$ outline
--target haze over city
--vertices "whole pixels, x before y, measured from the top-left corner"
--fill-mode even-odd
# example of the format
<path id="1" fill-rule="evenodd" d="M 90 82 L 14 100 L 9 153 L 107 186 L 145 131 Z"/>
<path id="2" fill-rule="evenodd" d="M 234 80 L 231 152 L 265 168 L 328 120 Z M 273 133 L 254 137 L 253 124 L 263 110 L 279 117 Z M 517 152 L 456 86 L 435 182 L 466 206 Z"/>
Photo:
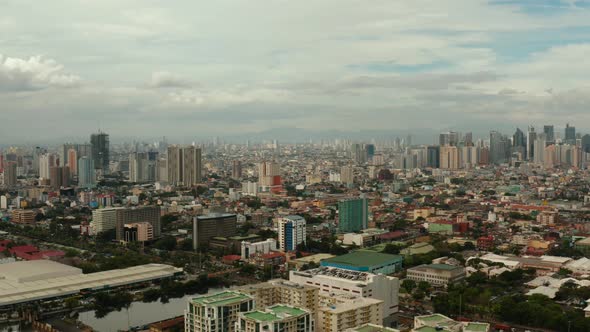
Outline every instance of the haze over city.
<path id="1" fill-rule="evenodd" d="M 139 0 L 65 1 L 2 0 L 0 18 L 0 69 L 1 141 L 15 143 L 42 135 L 44 140 L 86 137 L 89 130 L 105 129 L 115 138 L 159 137 L 164 135 L 179 139 L 201 138 L 216 135 L 245 136 L 275 128 L 299 128 L 317 137 L 321 131 L 361 132 L 421 129 L 486 132 L 490 129 L 509 130 L 531 124 L 578 122 L 581 130 L 590 119 L 588 70 L 590 21 L 588 1 L 525 0 L 375 1 L 340 0 L 310 1 L 182 1 L 165 2 Z"/>

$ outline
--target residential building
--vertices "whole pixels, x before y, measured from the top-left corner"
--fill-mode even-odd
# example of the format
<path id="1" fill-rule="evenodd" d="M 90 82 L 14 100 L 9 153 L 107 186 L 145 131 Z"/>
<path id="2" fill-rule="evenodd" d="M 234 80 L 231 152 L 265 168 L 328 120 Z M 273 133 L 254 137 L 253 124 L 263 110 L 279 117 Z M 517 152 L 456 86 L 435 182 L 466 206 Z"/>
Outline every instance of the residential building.
<path id="1" fill-rule="evenodd" d="M 17 209 L 16 209 L 12 211 L 12 213 L 11 218 L 13 222 L 18 223 L 28 224 L 36 222 L 35 221 L 36 214 L 33 210 Z"/>
<path id="2" fill-rule="evenodd" d="M 306 222 L 304 218 L 300 216 L 294 215 L 279 218 L 278 223 L 278 232 L 279 246 L 280 250 L 285 251 L 295 251 L 298 245 L 303 243 L 304 245 L 306 242 Z"/>
<path id="3" fill-rule="evenodd" d="M 368 229 L 368 216 L 369 212 L 368 205 L 368 200 L 363 197 L 359 198 L 354 198 L 343 200 L 338 203 L 338 231 L 341 233 L 357 232 L 363 229 Z"/>
<path id="4" fill-rule="evenodd" d="M 201 149 L 194 146 L 181 147 L 176 145 L 168 146 L 167 153 L 167 178 L 169 183 L 173 185 L 189 187 L 200 183 L 202 179 L 202 170 Z"/>
<path id="5" fill-rule="evenodd" d="M 332 296 L 322 297 L 318 308 L 316 326 L 316 332 L 340 332 L 350 328 L 354 328 L 366 324 L 381 324 L 383 319 L 382 314 L 383 301 L 370 298 L 365 298 L 343 294 L 333 294 Z"/>
<path id="6" fill-rule="evenodd" d="M 314 324 L 313 313 L 308 310 L 286 305 L 275 305 L 262 310 L 257 310 L 239 314 L 239 317 L 235 327 L 235 331 L 244 332 L 255 332 L 259 331 L 270 332 L 314 332 Z"/>
<path id="7" fill-rule="evenodd" d="M 293 282 L 280 279 L 276 279 L 266 282 L 257 284 L 253 284 L 241 287 L 238 290 L 243 293 L 247 294 L 254 298 L 257 308 L 263 308 L 278 304 L 284 304 L 307 309 L 314 313 L 317 311 L 319 298 L 319 290 L 316 286 L 303 285 Z"/>
<path id="8" fill-rule="evenodd" d="M 234 332 L 238 331 L 235 323 L 239 321 L 240 313 L 245 313 L 254 310 L 254 300 L 251 296 L 235 291 L 225 291 L 211 295 L 206 295 L 193 298 L 189 300 L 185 314 L 185 332 L 217 332 L 221 331 L 230 332 Z"/>
<path id="9" fill-rule="evenodd" d="M 130 224 L 146 222 L 152 226 L 153 237 L 156 238 L 160 236 L 161 229 L 160 222 L 160 206 L 139 206 L 137 207 L 124 207 L 106 208 L 93 210 L 93 214 L 92 227 L 95 234 L 115 229 L 116 231 L 116 239 L 120 241 L 125 240 L 124 228 L 126 224 Z"/>
<path id="10" fill-rule="evenodd" d="M 94 163 L 92 159 L 86 156 L 78 159 L 78 173 L 77 171 L 78 177 L 78 187 L 83 188 L 93 188 L 96 184 L 96 179 Z"/>
<path id="11" fill-rule="evenodd" d="M 124 224 L 124 228 L 123 233 L 124 231 L 123 240 L 125 242 L 145 242 L 154 239 L 153 227 L 150 223 L 146 222 L 139 222 L 135 223 Z"/>
<path id="12" fill-rule="evenodd" d="M 365 272 L 352 271 L 338 268 L 330 268 L 323 267 L 304 271 L 290 271 L 289 280 L 298 284 L 313 287 L 317 287 L 320 291 L 320 295 L 327 296 L 333 293 L 340 293 L 358 296 L 365 298 L 371 298 L 383 301 L 383 307 L 382 316 L 384 320 L 390 316 L 398 312 L 399 298 L 399 287 L 400 283 L 398 278 L 384 275 Z"/>

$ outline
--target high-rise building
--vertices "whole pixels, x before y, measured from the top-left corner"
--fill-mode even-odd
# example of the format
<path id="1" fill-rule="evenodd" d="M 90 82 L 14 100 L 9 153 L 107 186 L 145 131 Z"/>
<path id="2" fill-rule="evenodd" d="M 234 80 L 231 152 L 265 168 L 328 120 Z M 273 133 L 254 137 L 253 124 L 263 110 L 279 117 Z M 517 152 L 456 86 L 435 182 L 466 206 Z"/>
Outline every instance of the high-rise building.
<path id="1" fill-rule="evenodd" d="M 554 127 L 553 125 L 545 125 L 544 128 L 544 132 L 547 144 L 551 144 L 555 142 L 555 138 Z"/>
<path id="2" fill-rule="evenodd" d="M 427 149 L 427 167 L 434 168 L 440 168 L 440 146 L 428 146 Z"/>
<path id="3" fill-rule="evenodd" d="M 39 156 L 39 175 L 41 179 L 49 179 L 50 177 L 50 168 L 53 167 L 58 166 L 57 159 L 55 155 L 53 154 L 46 153 Z"/>
<path id="4" fill-rule="evenodd" d="M 537 134 L 533 126 L 529 126 L 527 134 L 527 158 L 530 162 L 534 160 L 534 156 L 535 148 L 534 150 L 535 141 L 537 137 Z"/>
<path id="5" fill-rule="evenodd" d="M 575 145 L 576 141 L 576 129 L 574 126 L 570 126 L 569 124 L 570 123 L 566 124 L 565 133 L 565 143 L 573 145 Z"/>
<path id="6" fill-rule="evenodd" d="M 448 169 L 455 170 L 460 167 L 460 156 L 458 147 L 450 145 L 440 146 L 440 169 Z"/>
<path id="7" fill-rule="evenodd" d="M 193 249 L 195 250 L 199 249 L 199 246 L 208 244 L 210 239 L 214 237 L 230 237 L 237 234 L 237 217 L 235 214 L 219 213 L 212 213 L 208 215 L 197 216 L 193 218 Z"/>
<path id="8" fill-rule="evenodd" d="M 582 152 L 586 153 L 590 153 L 590 134 L 585 134 L 587 135 L 582 136 L 581 140 L 581 144 Z"/>
<path id="9" fill-rule="evenodd" d="M 299 244 L 306 243 L 306 222 L 304 218 L 300 216 L 295 215 L 291 215 L 278 219 L 278 228 L 279 248 L 283 251 L 294 251 Z"/>
<path id="10" fill-rule="evenodd" d="M 101 174 L 108 174 L 109 172 L 110 150 L 109 135 L 103 132 L 99 132 L 91 135 L 90 139 L 91 149 L 91 156 L 96 170 L 100 171 Z"/>
<path id="11" fill-rule="evenodd" d="M 74 149 L 69 149 L 67 152 L 67 161 L 68 162 L 64 161 L 64 166 L 70 167 L 69 168 L 72 175 L 77 175 L 78 169 L 78 165 L 77 167 L 78 161 L 78 154 L 76 150 Z"/>
<path id="12" fill-rule="evenodd" d="M 157 167 L 158 157 L 158 152 L 137 152 L 129 154 L 129 181 L 139 183 L 148 182 L 156 182 Z"/>
<path id="13" fill-rule="evenodd" d="M 201 182 L 202 178 L 202 165 L 201 154 L 202 152 L 200 148 L 192 146 L 181 147 L 174 145 L 168 147 L 167 152 L 167 172 L 168 182 L 177 186 L 185 186 L 187 187 L 194 186 Z"/>
<path id="14" fill-rule="evenodd" d="M 358 164 L 363 164 L 367 162 L 368 158 L 367 149 L 366 149 L 364 144 L 356 143 L 351 145 L 351 155 L 354 161 Z"/>
<path id="15" fill-rule="evenodd" d="M 154 239 L 153 227 L 150 223 L 146 222 L 139 222 L 135 223 L 124 224 L 123 237 L 122 241 L 127 242 L 145 242 Z"/>
<path id="16" fill-rule="evenodd" d="M 534 163 L 540 165 L 544 164 L 544 154 L 545 148 L 547 145 L 546 135 L 544 133 L 542 134 L 538 134 L 534 144 Z"/>
<path id="17" fill-rule="evenodd" d="M 160 206 L 141 206 L 137 207 L 124 207 L 106 208 L 95 210 L 93 210 L 93 215 L 92 226 L 96 234 L 114 229 L 116 230 L 116 239 L 120 241 L 124 240 L 124 228 L 126 224 L 146 222 L 150 224 L 152 228 L 154 238 L 158 238 L 161 234 L 160 215 Z"/>
<path id="18" fill-rule="evenodd" d="M 375 154 L 375 145 L 373 144 L 364 144 L 364 149 L 366 152 L 368 161 L 369 160 L 371 160 Z"/>
<path id="19" fill-rule="evenodd" d="M 50 175 L 49 177 L 51 189 L 58 190 L 62 187 L 68 187 L 70 184 L 70 174 L 69 167 L 65 166 L 66 167 L 59 166 L 55 166 L 50 168 Z"/>
<path id="20" fill-rule="evenodd" d="M 255 284 L 250 284 L 239 288 L 238 290 L 253 297 L 258 308 L 262 308 L 278 304 L 285 304 L 296 307 L 309 309 L 313 312 L 317 311 L 319 297 L 319 289 L 316 285 L 312 286 L 306 283 L 304 284 L 279 279 L 275 279 L 267 282 Z"/>
<path id="21" fill-rule="evenodd" d="M 362 196 L 361 198 L 357 198 L 342 200 L 338 203 L 338 231 L 341 233 L 357 232 L 363 229 L 368 229 L 368 216 L 369 212 L 368 207 L 368 200 Z"/>
<path id="22" fill-rule="evenodd" d="M 513 136 L 512 147 L 512 152 L 515 153 L 519 153 L 521 157 L 521 159 L 526 159 L 527 157 L 527 144 L 525 135 L 523 131 L 518 128 L 517 127 L 516 131 Z"/>
<path id="23" fill-rule="evenodd" d="M 490 131 L 490 162 L 493 164 L 499 164 L 508 162 L 510 154 L 510 142 L 506 136 L 496 131 Z"/>
<path id="24" fill-rule="evenodd" d="M 236 180 L 241 179 L 242 177 L 242 164 L 240 160 L 233 160 L 232 165 L 232 178 Z"/>
<path id="25" fill-rule="evenodd" d="M 89 157 L 84 156 L 84 157 L 79 158 L 78 163 L 78 187 L 83 188 L 93 188 L 96 183 L 95 169 L 94 167 L 93 160 Z"/>
<path id="26" fill-rule="evenodd" d="M 383 318 L 383 301 L 375 299 L 345 294 L 335 294 L 332 296 L 322 296 L 320 304 L 318 308 L 316 330 L 318 332 L 336 332 L 345 331 L 350 328 L 354 328 L 366 324 L 382 324 Z"/>
<path id="27" fill-rule="evenodd" d="M 439 145 L 442 146 L 454 146 L 458 145 L 459 141 L 459 134 L 458 132 L 450 131 L 451 132 L 441 133 L 439 137 Z"/>
<path id="28" fill-rule="evenodd" d="M 233 332 L 237 332 L 235 324 L 239 319 L 239 314 L 254 310 L 255 306 L 253 298 L 245 294 L 234 291 L 222 291 L 224 292 L 214 294 L 195 297 L 190 299 L 184 314 L 185 332 L 217 332 L 222 331 Z"/>
<path id="29" fill-rule="evenodd" d="M 259 181 L 260 186 L 267 186 L 280 185 L 280 167 L 278 163 L 270 161 L 272 162 L 262 162 L 258 164 L 258 173 Z"/>
<path id="30" fill-rule="evenodd" d="M 343 166 L 341 167 L 340 176 L 340 182 L 349 186 L 353 185 L 354 183 L 354 170 L 352 166 Z"/>
<path id="31" fill-rule="evenodd" d="M 17 163 L 12 161 L 5 163 L 4 174 L 4 185 L 9 188 L 15 187 L 17 184 Z"/>
<path id="32" fill-rule="evenodd" d="M 472 132 L 468 132 L 464 134 L 463 142 L 464 146 L 465 146 L 469 147 L 474 146 L 473 139 L 473 137 Z"/>

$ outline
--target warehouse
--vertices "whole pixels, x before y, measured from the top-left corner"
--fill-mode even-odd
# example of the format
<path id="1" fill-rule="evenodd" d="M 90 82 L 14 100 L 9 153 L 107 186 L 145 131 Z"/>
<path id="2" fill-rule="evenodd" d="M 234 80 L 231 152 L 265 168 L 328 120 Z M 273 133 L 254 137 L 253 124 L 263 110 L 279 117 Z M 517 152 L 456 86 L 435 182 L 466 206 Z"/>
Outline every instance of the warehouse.
<path id="1" fill-rule="evenodd" d="M 5 306 L 25 303 L 33 301 L 44 300 L 68 296 L 84 292 L 88 292 L 119 287 L 150 281 L 173 277 L 182 274 L 182 269 L 167 265 L 159 264 L 148 264 L 128 268 L 87 274 L 83 274 L 80 269 L 48 260 L 38 260 L 36 261 L 23 261 L 4 264 L 0 265 L 0 307 Z"/>

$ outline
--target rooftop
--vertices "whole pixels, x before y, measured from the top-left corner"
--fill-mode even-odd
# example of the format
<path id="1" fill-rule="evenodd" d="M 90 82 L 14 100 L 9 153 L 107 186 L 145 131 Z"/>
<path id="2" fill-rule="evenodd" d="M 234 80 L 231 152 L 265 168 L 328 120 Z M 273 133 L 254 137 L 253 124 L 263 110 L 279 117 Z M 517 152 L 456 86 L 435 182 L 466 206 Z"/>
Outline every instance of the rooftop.
<path id="1" fill-rule="evenodd" d="M 217 306 L 222 306 L 235 303 L 240 303 L 247 300 L 251 299 L 251 297 L 245 294 L 239 292 L 233 291 L 226 291 L 218 293 L 211 295 L 207 295 L 195 298 L 192 299 L 192 302 L 197 303 L 204 305 Z"/>
<path id="2" fill-rule="evenodd" d="M 280 321 L 286 318 L 293 317 L 298 317 L 302 315 L 307 314 L 307 312 L 301 309 L 294 307 L 283 305 L 274 305 L 276 306 L 269 307 L 264 311 L 254 311 L 242 314 L 245 317 L 254 320 L 262 322 Z"/>
<path id="3" fill-rule="evenodd" d="M 367 324 L 362 326 L 348 330 L 348 332 L 398 332 L 399 330 L 372 324 Z"/>
<path id="4" fill-rule="evenodd" d="M 369 251 L 358 250 L 347 254 L 326 259 L 323 262 L 335 264 L 341 264 L 353 266 L 372 266 L 388 264 L 394 261 L 401 261 L 402 257 L 398 255 L 395 255 L 380 253 Z"/>

